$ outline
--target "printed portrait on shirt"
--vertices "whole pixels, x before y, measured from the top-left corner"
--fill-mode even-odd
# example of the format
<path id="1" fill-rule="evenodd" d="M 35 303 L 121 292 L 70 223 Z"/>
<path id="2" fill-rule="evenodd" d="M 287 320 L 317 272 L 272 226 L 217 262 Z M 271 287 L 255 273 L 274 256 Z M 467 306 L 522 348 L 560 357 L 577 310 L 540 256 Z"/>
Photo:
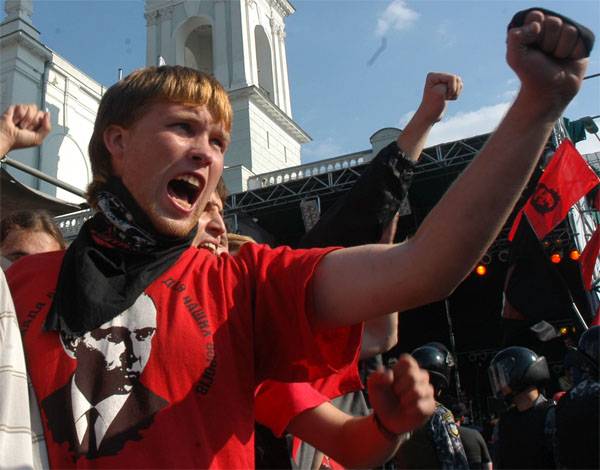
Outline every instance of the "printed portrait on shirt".
<path id="1" fill-rule="evenodd" d="M 131 307 L 108 322 L 80 337 L 61 340 L 66 353 L 77 361 L 76 370 L 67 383 L 42 401 L 42 405 L 48 420 L 48 425 L 56 442 L 68 442 L 75 458 L 82 456 L 93 459 L 98 457 L 117 454 L 128 441 L 141 439 L 140 431 L 150 426 L 156 412 L 165 407 L 168 402 L 144 386 L 140 381 L 140 377 L 150 357 L 153 337 L 155 333 L 157 310 L 151 298 L 143 293 Z"/>

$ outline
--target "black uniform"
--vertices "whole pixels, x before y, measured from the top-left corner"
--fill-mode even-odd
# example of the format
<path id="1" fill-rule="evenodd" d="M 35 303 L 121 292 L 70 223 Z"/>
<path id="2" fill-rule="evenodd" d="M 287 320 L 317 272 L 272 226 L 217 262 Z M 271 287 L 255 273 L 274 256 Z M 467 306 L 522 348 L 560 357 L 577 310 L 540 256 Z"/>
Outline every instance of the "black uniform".
<path id="1" fill-rule="evenodd" d="M 558 451 L 558 459 L 561 466 L 571 469 L 600 469 L 600 451 L 599 447 L 600 437 L 600 384 L 597 380 L 587 379 L 582 381 L 574 387 L 561 398 L 556 409 L 556 432 Z"/>
<path id="2" fill-rule="evenodd" d="M 554 456 L 552 443 L 547 434 L 546 416 L 549 409 L 555 405 L 554 401 L 549 401 L 541 394 L 532 408 L 521 412 L 515 407 L 501 416 L 498 427 L 497 460 L 495 467 L 502 469 L 546 469 L 555 468 Z"/>
<path id="3" fill-rule="evenodd" d="M 434 413 L 425 425 L 413 432 L 410 439 L 401 446 L 394 460 L 398 468 L 417 469 L 431 468 L 454 469 L 469 469 L 466 455 L 460 437 L 458 428 L 451 412 L 442 405 L 438 403 Z"/>

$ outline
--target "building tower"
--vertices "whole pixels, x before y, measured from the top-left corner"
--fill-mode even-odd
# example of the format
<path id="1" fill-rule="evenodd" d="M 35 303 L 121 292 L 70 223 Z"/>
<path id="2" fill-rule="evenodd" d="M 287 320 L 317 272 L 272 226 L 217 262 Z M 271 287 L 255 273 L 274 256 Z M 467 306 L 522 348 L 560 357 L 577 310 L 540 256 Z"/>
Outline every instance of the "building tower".
<path id="1" fill-rule="evenodd" d="M 311 139 L 292 119 L 285 47 L 284 19 L 295 11 L 289 0 L 146 0 L 145 13 L 147 24 L 147 65 L 155 65 L 160 63 L 185 65 L 214 75 L 228 90 L 234 112 L 232 140 L 225 162 L 224 179 L 231 192 L 246 190 L 248 176 L 300 165 L 300 146 Z"/>
<path id="2" fill-rule="evenodd" d="M 0 113 L 11 104 L 22 103 L 34 103 L 51 114 L 52 130 L 40 147 L 12 151 L 10 157 L 43 172 L 47 175 L 69 183 L 84 191 L 91 178 L 91 170 L 87 153 L 87 146 L 92 132 L 99 101 L 104 91 L 103 87 L 42 43 L 39 32 L 32 24 L 33 0 L 6 0 L 4 6 L 6 15 L 0 24 Z M 10 174 L 29 187 L 70 202 L 82 202 L 81 198 L 22 172 L 11 169 Z"/>

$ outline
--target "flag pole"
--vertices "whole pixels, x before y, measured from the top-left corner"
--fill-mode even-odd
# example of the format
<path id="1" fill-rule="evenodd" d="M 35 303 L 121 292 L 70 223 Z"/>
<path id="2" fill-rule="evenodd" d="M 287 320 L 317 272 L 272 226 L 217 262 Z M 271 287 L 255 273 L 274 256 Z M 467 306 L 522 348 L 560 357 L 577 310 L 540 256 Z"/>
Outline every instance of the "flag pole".
<path id="1" fill-rule="evenodd" d="M 450 314 L 449 300 L 447 297 L 444 302 L 446 318 L 448 326 L 448 332 L 451 350 L 454 357 L 454 371 L 455 379 L 456 395 L 459 400 L 461 396 L 461 392 L 460 379 L 458 369 L 458 357 L 456 351 L 455 339 L 454 335 L 452 322 Z"/>

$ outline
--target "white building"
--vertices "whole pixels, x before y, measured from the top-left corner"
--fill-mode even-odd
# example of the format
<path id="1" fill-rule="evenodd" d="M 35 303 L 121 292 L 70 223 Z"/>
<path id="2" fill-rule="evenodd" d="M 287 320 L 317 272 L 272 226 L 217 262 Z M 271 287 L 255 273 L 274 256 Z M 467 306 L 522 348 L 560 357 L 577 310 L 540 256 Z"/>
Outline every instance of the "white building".
<path id="1" fill-rule="evenodd" d="M 84 190 L 91 179 L 91 171 L 87 150 L 99 102 L 104 90 L 101 85 L 44 45 L 40 40 L 40 34 L 32 24 L 33 0 L 5 0 L 6 16 L 0 25 L 0 110 L 16 103 L 37 103 L 40 108 L 50 112 L 53 129 L 40 148 L 25 149 L 12 152 L 10 157 Z M 27 186 L 68 201 L 81 202 L 81 198 L 19 171 L 11 171 L 12 175 Z"/>
<path id="2" fill-rule="evenodd" d="M 234 111 L 232 142 L 226 158 L 225 182 L 233 193 L 247 189 L 247 177 L 288 167 L 300 165 L 300 146 L 311 139 L 292 119 L 285 44 L 285 18 L 295 11 L 288 0 L 199 1 L 195 0 L 146 0 L 145 14 L 147 21 L 147 64 L 154 64 L 161 60 L 168 64 L 186 65 L 214 75 L 228 90 Z"/>
<path id="3" fill-rule="evenodd" d="M 228 90 L 234 111 L 232 141 L 225 163 L 225 180 L 231 192 L 245 191 L 249 176 L 300 165 L 300 146 L 311 139 L 292 119 L 285 47 L 284 19 L 295 11 L 287 0 L 243 0 L 239 1 L 209 0 L 146 0 L 145 10 L 147 25 L 147 65 L 155 65 L 159 59 L 168 64 L 186 65 L 213 74 Z M 91 171 L 87 150 L 99 101 L 104 91 L 103 86 L 82 72 L 40 41 L 40 34 L 32 24 L 33 0 L 5 0 L 6 16 L 0 25 L 0 109 L 14 103 L 32 102 L 51 113 L 53 131 L 40 148 L 13 151 L 10 157 L 84 190 L 91 179 Z M 10 170 L 22 183 L 68 201 L 81 202 L 80 198 L 21 172 Z"/>

